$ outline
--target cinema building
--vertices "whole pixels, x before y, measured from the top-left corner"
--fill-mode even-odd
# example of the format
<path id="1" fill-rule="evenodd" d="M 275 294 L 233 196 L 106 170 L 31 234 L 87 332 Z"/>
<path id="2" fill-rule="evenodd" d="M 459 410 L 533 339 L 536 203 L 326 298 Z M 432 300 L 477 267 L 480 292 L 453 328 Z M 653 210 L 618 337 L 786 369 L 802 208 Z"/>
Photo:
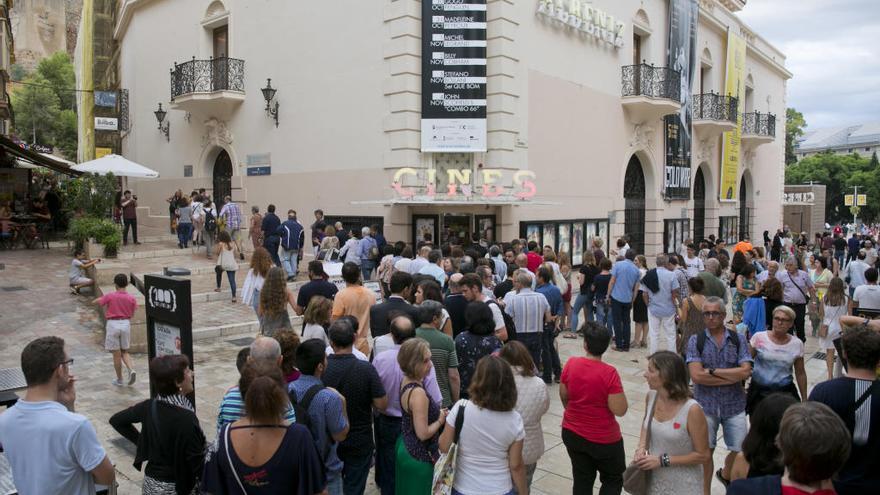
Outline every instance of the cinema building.
<path id="1" fill-rule="evenodd" d="M 305 223 L 317 207 L 352 226 L 379 222 L 389 239 L 413 242 L 430 233 L 436 240 L 472 232 L 500 241 L 523 235 L 571 253 L 576 265 L 590 238 L 601 236 L 607 242 L 625 234 L 634 248 L 649 255 L 674 248 L 685 238 L 718 235 L 733 238 L 777 228 L 782 222 L 785 92 L 788 73 L 784 55 L 736 17 L 745 0 L 542 0 L 365 0 L 353 2 L 210 0 L 128 0 L 121 2 L 114 35 L 119 45 L 119 84 L 130 92 L 130 130 L 122 136 L 122 154 L 161 173 L 160 179 L 128 182 L 155 216 L 167 212 L 165 200 L 175 189 L 207 188 L 215 199 L 228 194 L 245 206 L 275 204 L 281 210 L 296 209 Z"/>

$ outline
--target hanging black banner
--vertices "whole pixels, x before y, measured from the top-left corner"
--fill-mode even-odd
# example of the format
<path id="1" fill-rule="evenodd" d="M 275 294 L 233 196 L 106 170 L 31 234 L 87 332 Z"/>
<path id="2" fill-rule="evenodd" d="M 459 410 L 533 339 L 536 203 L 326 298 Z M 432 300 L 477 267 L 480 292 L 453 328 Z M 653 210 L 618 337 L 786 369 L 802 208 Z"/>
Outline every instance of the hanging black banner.
<path id="1" fill-rule="evenodd" d="M 664 194 L 666 199 L 690 199 L 692 127 L 692 102 L 691 87 L 695 70 L 696 32 L 698 9 L 697 0 L 670 0 L 669 25 L 669 33 L 667 65 L 681 73 L 681 109 L 677 114 L 667 115 L 664 119 L 666 151 L 665 159 Z"/>
<path id="2" fill-rule="evenodd" d="M 423 152 L 478 152 L 486 150 L 486 0 L 422 0 L 422 95 L 421 148 Z"/>

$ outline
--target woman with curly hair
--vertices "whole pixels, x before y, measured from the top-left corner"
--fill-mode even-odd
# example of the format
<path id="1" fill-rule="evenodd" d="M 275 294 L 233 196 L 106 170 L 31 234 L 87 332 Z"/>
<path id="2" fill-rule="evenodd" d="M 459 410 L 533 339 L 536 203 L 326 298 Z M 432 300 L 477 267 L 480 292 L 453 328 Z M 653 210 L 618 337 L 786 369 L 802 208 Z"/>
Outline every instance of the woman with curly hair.
<path id="1" fill-rule="evenodd" d="M 272 337 L 277 330 L 292 329 L 286 307 L 288 303 L 293 306 L 295 300 L 293 295 L 287 287 L 287 276 L 285 271 L 278 267 L 272 267 L 269 271 L 260 294 L 260 300 L 257 312 L 260 323 L 260 331 L 262 335 Z"/>
<path id="2" fill-rule="evenodd" d="M 300 373 L 296 366 L 295 358 L 297 349 L 301 342 L 300 337 L 294 331 L 287 329 L 282 330 L 278 330 L 273 337 L 280 345 L 282 361 L 281 364 L 281 370 L 285 378 L 286 383 L 288 384 L 296 380 L 300 377 Z"/>
<path id="3" fill-rule="evenodd" d="M 256 313 L 260 299 L 260 293 L 272 264 L 272 260 L 267 250 L 261 246 L 255 249 L 252 255 L 250 263 L 250 268 L 245 279 L 242 294 L 242 303 L 252 306 Z"/>

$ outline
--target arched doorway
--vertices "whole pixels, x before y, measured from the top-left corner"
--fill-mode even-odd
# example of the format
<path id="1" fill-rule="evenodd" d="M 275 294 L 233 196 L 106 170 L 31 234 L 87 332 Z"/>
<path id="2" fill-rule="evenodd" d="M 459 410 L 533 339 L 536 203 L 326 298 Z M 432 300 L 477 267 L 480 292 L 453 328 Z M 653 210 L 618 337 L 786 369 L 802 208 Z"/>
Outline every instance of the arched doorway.
<path id="1" fill-rule="evenodd" d="M 646 193 L 645 178 L 641 162 L 634 154 L 628 163 L 625 176 L 623 194 L 625 199 L 624 222 L 624 233 L 631 249 L 640 254 L 644 254 L 645 226 L 645 197 Z"/>
<path id="2" fill-rule="evenodd" d="M 740 180 L 739 195 L 739 240 L 741 240 L 748 236 L 750 237 L 750 220 L 749 209 L 747 205 L 747 188 L 745 175 Z"/>
<path id="3" fill-rule="evenodd" d="M 213 198 L 218 211 L 224 203 L 224 198 L 231 195 L 232 162 L 229 155 L 226 150 L 221 150 L 215 161 L 213 169 Z"/>
<path id="4" fill-rule="evenodd" d="M 694 236 L 693 238 L 696 243 L 705 238 L 705 220 L 706 198 L 706 187 L 702 167 L 698 167 L 693 187 L 694 211 Z"/>

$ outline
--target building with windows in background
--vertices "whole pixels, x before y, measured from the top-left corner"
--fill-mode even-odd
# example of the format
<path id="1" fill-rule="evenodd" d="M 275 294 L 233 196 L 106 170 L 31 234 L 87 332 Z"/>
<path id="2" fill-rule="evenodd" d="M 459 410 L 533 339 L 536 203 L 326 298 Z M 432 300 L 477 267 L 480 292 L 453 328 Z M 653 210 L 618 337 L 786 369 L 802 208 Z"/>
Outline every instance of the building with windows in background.
<path id="1" fill-rule="evenodd" d="M 450 237 L 477 233 L 491 241 L 523 236 L 571 253 L 575 265 L 594 236 L 609 242 L 625 234 L 636 251 L 651 254 L 675 248 L 685 239 L 716 234 L 730 239 L 778 228 L 782 221 L 784 137 L 785 88 L 790 75 L 783 54 L 737 18 L 744 0 L 598 0 L 594 1 L 380 0 L 353 2 L 309 2 L 222 0 L 122 0 L 116 16 L 119 85 L 130 92 L 131 131 L 122 133 L 122 154 L 161 173 L 161 179 L 129 182 L 159 221 L 171 191 L 204 187 L 219 201 L 227 194 L 243 204 L 297 209 L 305 220 L 316 207 L 351 226 L 378 222 L 391 240 L 447 242 Z"/>
<path id="2" fill-rule="evenodd" d="M 864 124 L 849 126 L 835 127 L 805 130 L 804 135 L 797 139 L 795 145 L 795 155 L 798 160 L 817 154 L 828 152 L 839 155 L 847 155 L 855 153 L 864 156 L 870 156 L 874 153 L 880 151 L 880 122 L 876 123 Z"/>

